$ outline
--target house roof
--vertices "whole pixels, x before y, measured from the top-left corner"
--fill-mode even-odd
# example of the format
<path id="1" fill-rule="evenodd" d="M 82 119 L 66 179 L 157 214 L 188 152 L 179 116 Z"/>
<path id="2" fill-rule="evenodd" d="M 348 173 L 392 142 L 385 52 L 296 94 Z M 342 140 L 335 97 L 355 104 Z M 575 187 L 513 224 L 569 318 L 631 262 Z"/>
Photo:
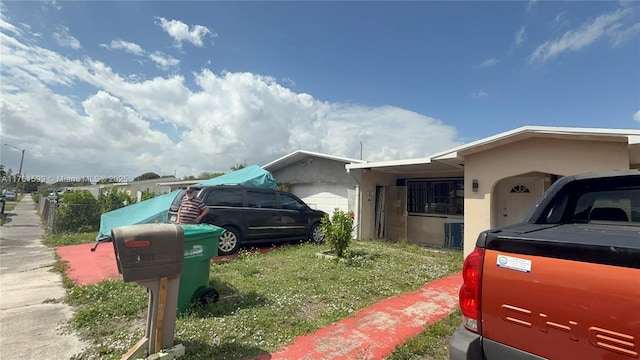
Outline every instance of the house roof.
<path id="1" fill-rule="evenodd" d="M 463 169 L 465 156 L 529 138 L 539 137 L 565 139 L 596 140 L 617 141 L 629 143 L 631 162 L 635 162 L 635 159 L 640 159 L 640 130 L 634 129 L 581 128 L 569 127 L 524 126 L 446 150 L 432 155 L 428 157 L 412 159 L 351 164 L 346 165 L 347 171 L 355 169 L 375 169 L 379 171 L 394 173 L 431 172 L 442 170 L 447 167 Z"/>
<path id="2" fill-rule="evenodd" d="M 178 181 L 178 179 L 173 176 L 168 176 L 170 177 L 158 178 L 141 180 L 133 181 L 126 183 L 126 185 L 132 185 L 151 184 L 156 184 L 161 181 L 163 182 L 167 182 Z"/>
<path id="3" fill-rule="evenodd" d="M 357 164 L 366 163 L 366 161 L 344 157 L 330 155 L 308 151 L 302 150 L 298 150 L 291 153 L 262 166 L 262 168 L 270 172 L 275 171 L 292 164 L 297 163 L 304 161 L 310 157 L 322 158 L 335 161 L 342 162 L 346 164 L 352 163 Z"/>

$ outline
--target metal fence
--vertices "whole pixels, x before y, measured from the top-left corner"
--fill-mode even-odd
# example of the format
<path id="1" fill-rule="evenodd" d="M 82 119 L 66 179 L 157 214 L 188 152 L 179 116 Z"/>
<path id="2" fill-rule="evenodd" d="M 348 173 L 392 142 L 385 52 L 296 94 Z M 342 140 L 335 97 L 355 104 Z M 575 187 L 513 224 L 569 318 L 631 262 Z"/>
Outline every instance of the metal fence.
<path id="1" fill-rule="evenodd" d="M 58 205 L 58 201 L 55 199 L 51 199 L 47 197 L 41 197 L 39 203 L 39 213 L 41 216 L 45 225 L 53 232 L 55 232 L 55 216 Z"/>

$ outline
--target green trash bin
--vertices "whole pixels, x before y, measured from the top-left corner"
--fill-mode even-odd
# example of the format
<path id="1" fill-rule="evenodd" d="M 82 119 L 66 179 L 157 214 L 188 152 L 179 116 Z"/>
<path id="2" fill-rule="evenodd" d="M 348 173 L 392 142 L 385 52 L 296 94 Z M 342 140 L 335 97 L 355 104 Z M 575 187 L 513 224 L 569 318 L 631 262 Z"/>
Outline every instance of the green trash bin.
<path id="1" fill-rule="evenodd" d="M 218 254 L 219 237 L 224 233 L 224 229 L 213 225 L 205 224 L 180 224 L 184 231 L 184 256 L 180 278 L 177 308 L 177 314 L 181 315 L 185 313 L 194 302 L 207 302 L 213 300 L 217 300 L 218 294 L 216 290 L 208 287 L 209 283 L 210 260 Z"/>

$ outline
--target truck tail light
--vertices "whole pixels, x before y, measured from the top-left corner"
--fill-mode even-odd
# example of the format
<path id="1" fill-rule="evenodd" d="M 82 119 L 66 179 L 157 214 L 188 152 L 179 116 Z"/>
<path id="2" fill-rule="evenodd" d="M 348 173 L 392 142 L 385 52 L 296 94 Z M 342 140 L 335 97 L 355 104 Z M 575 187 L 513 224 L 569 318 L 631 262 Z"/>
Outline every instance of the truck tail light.
<path id="1" fill-rule="evenodd" d="M 463 274 L 463 284 L 460 289 L 459 296 L 459 301 L 463 317 L 463 325 L 468 329 L 477 333 L 481 333 L 480 303 L 481 295 L 481 277 L 484 254 L 484 249 L 476 247 L 473 252 L 468 255 L 464 262 L 462 276 Z"/>

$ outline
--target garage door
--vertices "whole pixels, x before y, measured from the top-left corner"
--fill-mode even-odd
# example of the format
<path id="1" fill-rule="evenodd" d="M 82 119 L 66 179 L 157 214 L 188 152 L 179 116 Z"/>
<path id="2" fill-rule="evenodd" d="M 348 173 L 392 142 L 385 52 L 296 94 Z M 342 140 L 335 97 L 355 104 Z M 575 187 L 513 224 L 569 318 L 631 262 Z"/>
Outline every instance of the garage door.
<path id="1" fill-rule="evenodd" d="M 329 184 L 296 184 L 290 186 L 290 192 L 299 197 L 312 208 L 324 211 L 329 214 L 333 213 L 334 209 L 338 208 L 343 211 L 348 212 L 348 195 L 347 190 L 343 185 Z"/>

